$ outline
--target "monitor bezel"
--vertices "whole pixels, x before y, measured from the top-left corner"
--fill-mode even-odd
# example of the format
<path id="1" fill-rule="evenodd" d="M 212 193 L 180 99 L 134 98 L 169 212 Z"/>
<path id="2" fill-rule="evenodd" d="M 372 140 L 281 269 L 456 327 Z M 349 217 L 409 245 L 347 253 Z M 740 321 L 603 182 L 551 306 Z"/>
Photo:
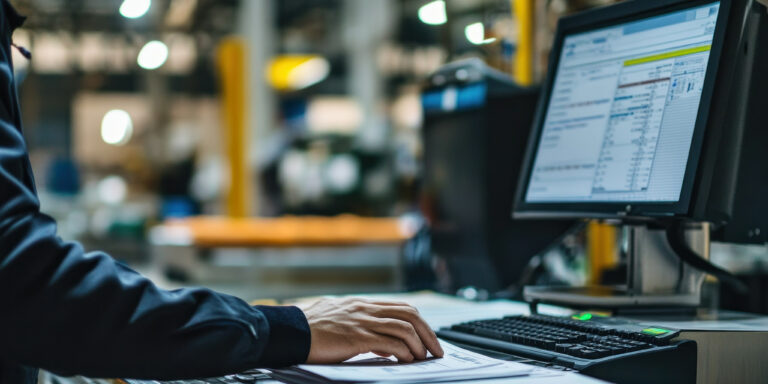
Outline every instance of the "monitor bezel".
<path id="1" fill-rule="evenodd" d="M 731 0 L 720 0 L 720 8 L 718 16 L 697 119 L 695 126 L 679 200 L 674 202 L 566 202 L 558 203 L 525 201 L 532 170 L 532 164 L 538 151 L 538 144 L 543 131 L 543 125 L 549 106 L 550 97 L 554 83 L 554 76 L 558 68 L 565 36 L 594 30 L 714 3 L 718 0 L 634 0 L 588 11 L 563 18 L 559 21 L 549 61 L 547 76 L 539 102 L 522 169 L 515 197 L 515 203 L 512 214 L 514 218 L 626 218 L 649 219 L 690 215 L 694 199 L 694 189 L 712 102 L 725 39 L 728 21 L 731 11 Z"/>

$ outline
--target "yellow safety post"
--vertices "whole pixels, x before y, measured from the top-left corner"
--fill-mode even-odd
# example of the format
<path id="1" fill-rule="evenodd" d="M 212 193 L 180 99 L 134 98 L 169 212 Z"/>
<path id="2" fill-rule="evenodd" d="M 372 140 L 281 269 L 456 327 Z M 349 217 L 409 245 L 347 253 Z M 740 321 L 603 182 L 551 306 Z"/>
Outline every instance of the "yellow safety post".
<path id="1" fill-rule="evenodd" d="M 225 136 L 225 148 L 228 156 L 230 176 L 230 187 L 226 199 L 227 214 L 234 218 L 245 217 L 249 215 L 251 208 L 251 199 L 252 195 L 249 181 L 251 176 L 248 158 L 249 138 L 247 126 L 247 111 L 245 107 L 247 96 L 247 59 L 245 42 L 237 38 L 227 38 L 220 43 L 217 56 L 221 82 L 222 108 Z"/>
<path id="2" fill-rule="evenodd" d="M 534 5 L 535 0 L 512 0 L 513 15 L 515 19 L 518 30 L 518 36 L 517 51 L 515 60 L 514 77 L 517 82 L 522 85 L 532 85 L 534 81 L 534 16 Z"/>
<path id="3" fill-rule="evenodd" d="M 617 227 L 613 225 L 601 223 L 597 221 L 591 221 L 587 228 L 587 244 L 588 266 L 588 280 L 590 284 L 598 284 L 604 270 L 614 267 L 617 263 L 618 255 L 618 249 L 617 244 L 618 240 L 617 233 Z"/>

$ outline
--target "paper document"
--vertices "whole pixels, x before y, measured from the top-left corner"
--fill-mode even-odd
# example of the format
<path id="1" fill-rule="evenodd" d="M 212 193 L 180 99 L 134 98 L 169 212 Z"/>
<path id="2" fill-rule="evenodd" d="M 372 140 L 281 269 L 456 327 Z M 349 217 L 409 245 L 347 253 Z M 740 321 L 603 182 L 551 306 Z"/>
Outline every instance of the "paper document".
<path id="1" fill-rule="evenodd" d="M 511 378 L 502 378 L 475 380 L 467 382 L 462 382 L 462 384 L 561 384 L 565 383 L 570 384 L 610 384 L 607 382 L 573 372 L 556 372 L 546 369 L 539 369 L 526 376 Z"/>
<path id="2" fill-rule="evenodd" d="M 376 355 L 363 355 L 340 364 L 332 365 L 300 365 L 292 369 L 291 375 L 295 378 L 297 373 L 305 373 L 314 381 L 340 382 L 391 383 L 436 382 L 445 381 L 524 376 L 535 370 L 532 366 L 495 359 L 462 349 L 451 344 L 440 341 L 445 353 L 443 358 L 430 358 L 426 360 L 409 363 L 398 363 L 394 360 L 378 357 L 368 357 Z"/>

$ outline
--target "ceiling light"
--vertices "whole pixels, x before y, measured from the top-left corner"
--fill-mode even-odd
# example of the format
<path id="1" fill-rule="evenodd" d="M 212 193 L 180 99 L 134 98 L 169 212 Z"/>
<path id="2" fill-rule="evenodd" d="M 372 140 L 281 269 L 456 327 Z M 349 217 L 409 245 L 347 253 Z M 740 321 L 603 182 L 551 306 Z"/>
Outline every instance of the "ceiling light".
<path id="1" fill-rule="evenodd" d="M 151 6 L 151 0 L 124 0 L 119 9 L 120 13 L 123 17 L 133 19 L 141 17 L 145 15 L 148 11 Z"/>
<path id="2" fill-rule="evenodd" d="M 484 26 L 482 22 L 476 22 L 465 27 L 465 35 L 468 41 L 473 44 L 478 45 L 487 44 L 495 41 L 497 38 L 491 38 L 485 39 L 485 33 Z"/>
<path id="3" fill-rule="evenodd" d="M 101 137 L 105 143 L 118 146 L 123 145 L 128 142 L 132 134 L 133 128 L 132 120 L 129 114 L 123 110 L 110 110 L 104 115 L 101 126 Z"/>
<path id="4" fill-rule="evenodd" d="M 441 25 L 447 22 L 446 6 L 444 0 L 437 0 L 426 4 L 419 8 L 418 12 L 418 16 L 421 21 L 426 24 L 433 25 Z"/>
<path id="5" fill-rule="evenodd" d="M 166 62 L 169 53 L 168 48 L 163 42 L 154 40 L 156 41 L 151 41 L 144 45 L 140 51 L 137 59 L 138 65 L 142 68 L 149 70 L 153 70 L 159 68 Z"/>

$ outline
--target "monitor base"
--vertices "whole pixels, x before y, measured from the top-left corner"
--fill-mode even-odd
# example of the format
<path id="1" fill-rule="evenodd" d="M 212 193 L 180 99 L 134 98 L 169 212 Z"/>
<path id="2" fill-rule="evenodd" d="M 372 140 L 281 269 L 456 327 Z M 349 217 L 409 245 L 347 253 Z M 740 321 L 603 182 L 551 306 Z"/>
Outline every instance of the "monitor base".
<path id="1" fill-rule="evenodd" d="M 705 277 L 704 273 L 683 263 L 668 243 L 665 229 L 638 225 L 625 225 L 623 228 L 626 241 L 627 277 L 625 286 L 560 287 L 528 286 L 524 288 L 523 298 L 530 303 L 533 312 L 538 303 L 546 303 L 581 309 L 600 309 L 627 312 L 662 312 L 684 308 L 697 308 L 701 301 L 701 290 Z M 689 223 L 685 231 L 685 239 L 691 249 L 705 259 L 709 259 L 709 225 L 705 223 Z"/>
<path id="2" fill-rule="evenodd" d="M 552 304 L 577 309 L 585 309 L 606 310 L 624 313 L 685 313 L 694 311 L 700 304 L 700 295 L 696 293 L 677 293 L 673 292 L 652 294 L 633 293 L 623 286 L 556 287 L 534 286 L 526 286 L 523 294 L 524 298 L 531 306 L 531 312 L 535 313 L 538 303 Z"/>

